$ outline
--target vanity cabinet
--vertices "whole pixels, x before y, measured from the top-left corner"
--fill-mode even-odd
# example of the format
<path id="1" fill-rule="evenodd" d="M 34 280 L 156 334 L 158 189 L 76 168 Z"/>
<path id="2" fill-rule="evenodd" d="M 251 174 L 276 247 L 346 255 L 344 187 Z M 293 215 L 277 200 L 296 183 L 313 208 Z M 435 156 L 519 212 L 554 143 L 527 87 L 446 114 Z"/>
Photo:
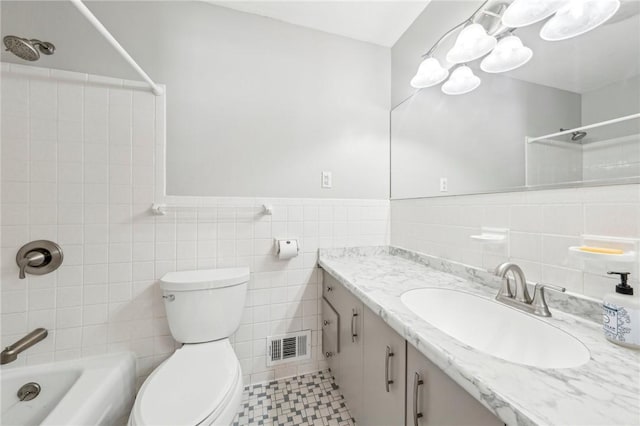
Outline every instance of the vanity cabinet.
<path id="1" fill-rule="evenodd" d="M 323 348 L 329 367 L 353 417 L 360 426 L 425 426 L 429 425 L 448 426 L 496 426 L 504 424 L 434 364 L 421 354 L 401 336 L 384 322 L 380 316 L 370 310 L 339 282 L 325 272 L 323 276 L 323 319 L 322 334 Z"/>
<path id="2" fill-rule="evenodd" d="M 323 283 L 323 295 L 326 301 L 334 308 L 338 315 L 338 352 L 330 354 L 327 360 L 341 392 L 348 404 L 352 416 L 358 421 L 362 418 L 363 406 L 363 318 L 364 304 L 354 296 L 331 276 L 325 273 Z M 323 321 L 327 320 L 323 312 Z M 323 334 L 326 327 L 323 326 Z"/>
<path id="3" fill-rule="evenodd" d="M 412 345 L 407 344 L 407 370 L 406 426 L 412 426 L 416 425 L 421 426 L 433 425 L 444 426 L 460 426 L 464 425 L 483 426 L 504 426 L 503 422 L 496 417 L 460 386 L 452 380 L 438 367 L 420 353 Z"/>
<path id="4" fill-rule="evenodd" d="M 363 375 L 363 408 L 360 423 L 367 426 L 388 426 L 404 424 L 405 413 L 406 341 L 396 332 L 391 328 L 376 314 L 369 309 L 365 307 L 363 321 L 364 344 Z"/>

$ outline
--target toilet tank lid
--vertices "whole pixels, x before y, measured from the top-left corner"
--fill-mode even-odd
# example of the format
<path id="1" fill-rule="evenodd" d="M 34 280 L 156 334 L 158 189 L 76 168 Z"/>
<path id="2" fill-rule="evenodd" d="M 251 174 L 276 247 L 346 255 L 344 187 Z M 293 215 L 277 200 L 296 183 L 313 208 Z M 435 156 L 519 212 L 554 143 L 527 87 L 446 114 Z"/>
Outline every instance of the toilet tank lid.
<path id="1" fill-rule="evenodd" d="M 248 267 L 241 267 L 237 268 L 228 268 L 186 271 L 169 272 L 162 277 L 160 281 L 160 285 L 163 290 L 182 291 L 187 291 L 204 289 L 228 287 L 238 285 L 249 281 L 250 272 Z"/>

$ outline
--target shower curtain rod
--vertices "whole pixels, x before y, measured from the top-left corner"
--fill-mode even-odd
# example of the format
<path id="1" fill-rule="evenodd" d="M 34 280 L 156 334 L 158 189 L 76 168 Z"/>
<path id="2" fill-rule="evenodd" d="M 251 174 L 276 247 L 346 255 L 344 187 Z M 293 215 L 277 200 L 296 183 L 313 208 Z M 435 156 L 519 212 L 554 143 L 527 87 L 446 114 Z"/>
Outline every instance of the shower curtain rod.
<path id="1" fill-rule="evenodd" d="M 116 50 L 135 70 L 149 85 L 153 93 L 157 96 L 163 95 L 163 89 L 153 81 L 139 65 L 135 61 L 116 39 L 112 35 L 97 18 L 86 6 L 81 0 L 70 0 L 71 2 L 80 12 Z"/>
<path id="2" fill-rule="evenodd" d="M 640 113 L 633 114 L 616 118 L 575 128 L 569 129 L 554 133 L 538 137 L 531 138 L 525 137 L 527 143 L 532 143 L 537 141 L 565 135 L 570 134 L 576 131 L 582 131 L 605 126 L 634 119 L 640 118 Z"/>

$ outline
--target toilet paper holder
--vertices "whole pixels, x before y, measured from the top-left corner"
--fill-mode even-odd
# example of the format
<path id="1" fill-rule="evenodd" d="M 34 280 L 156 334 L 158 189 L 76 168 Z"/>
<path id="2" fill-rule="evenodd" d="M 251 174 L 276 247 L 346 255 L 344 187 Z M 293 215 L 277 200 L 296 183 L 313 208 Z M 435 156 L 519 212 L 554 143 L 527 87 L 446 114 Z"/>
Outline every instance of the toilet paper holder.
<path id="1" fill-rule="evenodd" d="M 288 245 L 293 243 L 296 247 L 296 256 L 298 255 L 300 250 L 300 246 L 297 239 L 280 239 L 276 238 L 275 240 L 274 238 L 275 249 L 275 253 L 276 257 L 279 257 L 281 252 L 281 245 L 284 244 Z"/>

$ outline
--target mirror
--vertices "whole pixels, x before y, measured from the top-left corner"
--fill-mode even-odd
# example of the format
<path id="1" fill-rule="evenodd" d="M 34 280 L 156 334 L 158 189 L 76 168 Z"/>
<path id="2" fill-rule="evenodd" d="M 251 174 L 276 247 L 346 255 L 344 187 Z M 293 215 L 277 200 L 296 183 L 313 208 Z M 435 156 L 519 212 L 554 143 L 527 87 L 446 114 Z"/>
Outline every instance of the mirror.
<path id="1" fill-rule="evenodd" d="M 439 85 L 419 90 L 391 110 L 391 197 L 397 199 L 498 192 L 566 186 L 640 182 L 640 13 L 638 2 L 623 2 L 617 13 L 603 25 L 580 36 L 562 41 L 545 41 L 539 35 L 544 22 L 517 29 L 515 33 L 533 52 L 532 60 L 516 70 L 497 74 L 482 72 L 479 59 L 467 64 L 481 80 L 480 86 L 470 93 L 453 96 L 444 94 Z M 455 33 L 448 42 L 441 44 L 433 55 L 442 62 L 456 38 Z M 443 34 L 450 28 L 441 28 Z"/>

